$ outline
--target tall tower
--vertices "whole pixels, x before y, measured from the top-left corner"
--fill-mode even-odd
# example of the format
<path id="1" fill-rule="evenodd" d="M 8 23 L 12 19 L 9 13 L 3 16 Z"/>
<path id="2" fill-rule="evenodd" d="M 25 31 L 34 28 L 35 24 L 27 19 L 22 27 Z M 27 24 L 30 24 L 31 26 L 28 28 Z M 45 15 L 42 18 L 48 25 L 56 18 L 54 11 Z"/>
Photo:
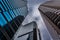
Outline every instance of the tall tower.
<path id="1" fill-rule="evenodd" d="M 60 0 L 52 0 L 52 1 L 48 1 L 40 5 L 38 9 L 39 9 L 40 12 L 40 11 L 43 18 L 45 18 L 44 21 L 45 21 L 46 18 L 47 22 L 45 22 L 46 23 L 46 26 L 51 36 L 53 38 L 53 40 L 60 40 L 59 38 L 60 38 L 59 34 L 60 35 Z M 50 26 L 49 25 L 47 25 L 49 23 L 50 24 Z M 49 22 L 47 23 L 47 22 Z M 52 29 L 53 28 L 53 29 Z"/>
<path id="2" fill-rule="evenodd" d="M 50 0 L 53 1 L 60 1 L 60 0 Z"/>
<path id="3" fill-rule="evenodd" d="M 13 40 L 13 38 L 16 32 L 22 23 L 24 19 L 27 15 L 28 13 L 27 4 L 27 0 L 0 0 L 0 40 Z"/>

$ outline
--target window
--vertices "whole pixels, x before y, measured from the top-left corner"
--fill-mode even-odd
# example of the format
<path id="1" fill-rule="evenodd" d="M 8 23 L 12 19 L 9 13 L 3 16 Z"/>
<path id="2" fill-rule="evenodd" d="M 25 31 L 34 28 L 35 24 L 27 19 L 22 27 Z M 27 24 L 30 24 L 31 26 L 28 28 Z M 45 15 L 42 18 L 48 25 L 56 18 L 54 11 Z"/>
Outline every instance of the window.
<path id="1" fill-rule="evenodd" d="M 12 20 L 12 19 L 8 12 L 4 12 L 4 14 L 9 22 L 10 21 Z"/>
<path id="2" fill-rule="evenodd" d="M 1 11 L 5 11 L 3 6 L 0 4 L 0 8 L 3 10 Z"/>
<path id="3" fill-rule="evenodd" d="M 1 0 L 0 3 L 4 9 L 4 10 L 8 10 L 7 9 L 3 1 Z"/>
<path id="4" fill-rule="evenodd" d="M 9 10 L 10 13 L 13 18 L 15 18 L 15 16 L 12 10 Z"/>
<path id="5" fill-rule="evenodd" d="M 18 15 L 16 11 L 17 10 L 13 10 L 16 16 L 18 16 Z"/>
<path id="6" fill-rule="evenodd" d="M 3 26 L 7 23 L 2 14 L 0 12 L 0 25 Z"/>

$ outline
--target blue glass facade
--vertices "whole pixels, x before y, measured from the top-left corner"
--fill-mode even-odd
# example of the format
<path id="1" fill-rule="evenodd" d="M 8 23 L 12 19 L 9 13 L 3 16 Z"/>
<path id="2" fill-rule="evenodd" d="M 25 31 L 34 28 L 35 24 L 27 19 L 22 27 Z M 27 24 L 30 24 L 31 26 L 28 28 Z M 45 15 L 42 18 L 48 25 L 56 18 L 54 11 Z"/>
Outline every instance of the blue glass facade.
<path id="1" fill-rule="evenodd" d="M 12 10 L 9 10 L 9 11 L 13 18 L 15 18 L 15 16 Z"/>
<path id="2" fill-rule="evenodd" d="M 2 31 L 3 35 L 5 31 L 6 32 L 4 36 L 6 37 L 3 37 L 0 35 L 0 39 L 3 40 L 9 40 L 7 39 L 11 40 L 13 36 L 21 24 L 27 14 L 27 6 L 27 2 L 20 0 L 0 0 L 0 26 L 2 30 L 1 29 L 0 31 Z M 24 8 L 25 6 L 26 8 Z M 9 30 L 8 31 L 8 29 L 9 29 Z M 8 36 L 6 36 L 6 35 L 7 35 Z"/>
<path id="3" fill-rule="evenodd" d="M 3 6 L 0 4 L 0 7 L 2 11 L 5 11 Z"/>
<path id="4" fill-rule="evenodd" d="M 2 14 L 0 12 L 0 24 L 2 27 L 7 23 Z"/>
<path id="5" fill-rule="evenodd" d="M 8 21 L 11 21 L 12 19 L 8 12 L 4 12 L 4 14 Z"/>

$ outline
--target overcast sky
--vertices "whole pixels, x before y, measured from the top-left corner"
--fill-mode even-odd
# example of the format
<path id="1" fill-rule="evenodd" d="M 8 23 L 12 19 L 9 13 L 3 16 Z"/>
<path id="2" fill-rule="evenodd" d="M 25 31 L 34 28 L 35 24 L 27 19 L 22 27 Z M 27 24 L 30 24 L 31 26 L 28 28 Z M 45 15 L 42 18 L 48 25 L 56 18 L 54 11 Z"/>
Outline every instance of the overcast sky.
<path id="1" fill-rule="evenodd" d="M 32 4 L 41 3 L 46 1 L 50 1 L 48 0 L 27 0 L 28 2 L 28 4 Z"/>
<path id="2" fill-rule="evenodd" d="M 50 1 L 48 0 L 27 0 L 32 3 L 35 2 L 39 2 Z"/>

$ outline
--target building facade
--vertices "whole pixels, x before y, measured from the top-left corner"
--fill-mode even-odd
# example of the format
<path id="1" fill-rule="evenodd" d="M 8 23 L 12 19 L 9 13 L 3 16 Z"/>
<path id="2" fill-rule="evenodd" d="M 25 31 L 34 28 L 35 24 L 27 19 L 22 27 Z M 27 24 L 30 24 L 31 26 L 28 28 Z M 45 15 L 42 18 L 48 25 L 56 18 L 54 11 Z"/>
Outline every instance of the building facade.
<path id="1" fill-rule="evenodd" d="M 27 4 L 27 0 L 0 0 L 0 40 L 11 40 L 13 37 L 17 30 L 20 26 L 26 16 L 27 16 L 28 12 Z"/>

